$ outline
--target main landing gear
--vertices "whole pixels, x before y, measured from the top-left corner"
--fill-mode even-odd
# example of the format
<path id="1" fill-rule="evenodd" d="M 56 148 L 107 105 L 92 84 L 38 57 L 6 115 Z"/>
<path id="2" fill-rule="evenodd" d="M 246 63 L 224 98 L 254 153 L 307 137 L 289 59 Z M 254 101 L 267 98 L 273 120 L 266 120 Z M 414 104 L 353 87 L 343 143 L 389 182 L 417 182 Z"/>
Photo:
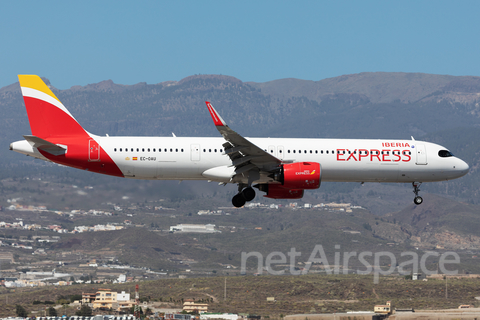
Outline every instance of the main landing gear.
<path id="1" fill-rule="evenodd" d="M 238 191 L 239 191 L 232 199 L 232 203 L 236 208 L 244 206 L 247 201 L 252 201 L 255 197 L 256 194 L 254 189 L 251 186 L 245 187 L 245 185 L 239 184 L 238 187 Z"/>
<path id="2" fill-rule="evenodd" d="M 415 194 L 414 203 L 417 205 L 421 205 L 419 204 L 423 203 L 423 198 L 418 195 L 418 194 L 420 190 L 419 188 L 422 183 L 420 182 L 413 182 L 412 185 L 414 189 L 413 191 Z"/>

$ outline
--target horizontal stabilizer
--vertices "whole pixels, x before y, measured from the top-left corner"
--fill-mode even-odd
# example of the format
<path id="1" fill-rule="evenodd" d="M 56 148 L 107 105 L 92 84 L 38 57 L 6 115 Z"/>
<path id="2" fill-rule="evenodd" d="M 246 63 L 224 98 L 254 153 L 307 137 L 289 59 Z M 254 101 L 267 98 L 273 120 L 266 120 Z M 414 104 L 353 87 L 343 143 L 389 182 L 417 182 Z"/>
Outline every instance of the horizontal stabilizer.
<path id="1" fill-rule="evenodd" d="M 24 135 L 24 137 L 30 144 L 33 147 L 38 149 L 49 153 L 56 156 L 65 154 L 67 150 L 67 147 L 54 144 L 48 141 L 32 135 Z"/>

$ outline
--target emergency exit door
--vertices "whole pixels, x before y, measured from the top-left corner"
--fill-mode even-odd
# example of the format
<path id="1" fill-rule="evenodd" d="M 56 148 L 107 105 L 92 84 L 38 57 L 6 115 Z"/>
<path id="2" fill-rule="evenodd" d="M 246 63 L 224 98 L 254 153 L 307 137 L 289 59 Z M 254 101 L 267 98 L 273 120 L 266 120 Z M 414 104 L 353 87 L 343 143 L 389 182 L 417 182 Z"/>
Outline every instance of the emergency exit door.
<path id="1" fill-rule="evenodd" d="M 417 144 L 416 146 L 415 144 L 416 152 L 416 164 L 419 165 L 426 165 L 427 163 L 427 158 L 426 149 L 424 144 Z"/>
<path id="2" fill-rule="evenodd" d="M 100 161 L 100 148 L 98 144 L 95 140 L 91 139 L 89 141 L 89 161 L 93 162 L 98 161 Z"/>

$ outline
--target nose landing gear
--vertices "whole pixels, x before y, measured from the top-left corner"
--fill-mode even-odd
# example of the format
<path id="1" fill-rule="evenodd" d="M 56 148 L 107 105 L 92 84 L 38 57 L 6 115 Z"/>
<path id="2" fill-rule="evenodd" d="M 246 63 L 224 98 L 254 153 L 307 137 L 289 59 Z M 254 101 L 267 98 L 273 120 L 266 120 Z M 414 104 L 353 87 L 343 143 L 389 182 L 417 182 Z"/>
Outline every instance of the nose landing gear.
<path id="1" fill-rule="evenodd" d="M 420 190 L 419 188 L 422 183 L 420 182 L 413 182 L 412 185 L 414 189 L 413 191 L 415 194 L 414 203 L 417 205 L 421 205 L 419 204 L 423 203 L 423 198 L 418 195 L 418 194 Z"/>

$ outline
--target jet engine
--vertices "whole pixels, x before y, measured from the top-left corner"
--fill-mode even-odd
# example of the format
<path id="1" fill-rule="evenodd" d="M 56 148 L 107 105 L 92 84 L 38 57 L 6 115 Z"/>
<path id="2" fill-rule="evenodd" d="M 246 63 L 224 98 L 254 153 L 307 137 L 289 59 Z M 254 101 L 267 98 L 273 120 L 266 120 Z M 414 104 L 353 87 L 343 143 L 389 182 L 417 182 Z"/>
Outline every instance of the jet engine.
<path id="1" fill-rule="evenodd" d="M 289 189 L 316 189 L 320 187 L 321 175 L 321 171 L 320 164 L 316 162 L 295 162 L 297 163 L 284 164 L 280 173 L 278 177 L 278 181 L 282 183 L 282 187 Z"/>
<path id="2" fill-rule="evenodd" d="M 320 187 L 321 175 L 321 171 L 320 164 L 316 162 L 295 162 L 297 163 L 283 164 L 280 171 L 274 175 L 274 179 L 282 184 L 266 184 L 258 185 L 259 190 L 266 192 L 265 197 L 277 199 L 297 199 L 302 198 L 305 189 L 316 189 Z"/>

